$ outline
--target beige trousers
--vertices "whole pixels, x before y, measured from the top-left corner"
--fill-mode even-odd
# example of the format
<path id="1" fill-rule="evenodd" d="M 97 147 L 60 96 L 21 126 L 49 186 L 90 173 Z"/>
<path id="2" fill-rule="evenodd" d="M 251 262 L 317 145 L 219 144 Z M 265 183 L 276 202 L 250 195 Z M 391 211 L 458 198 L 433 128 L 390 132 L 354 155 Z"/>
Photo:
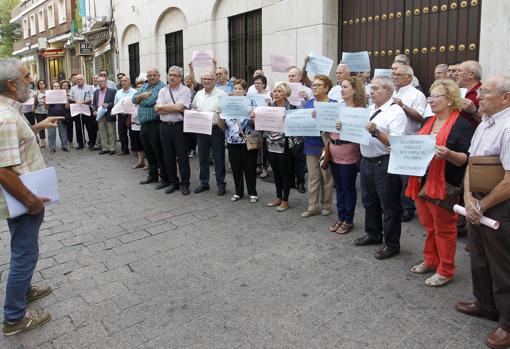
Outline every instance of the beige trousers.
<path id="1" fill-rule="evenodd" d="M 116 143 L 117 139 L 116 132 L 116 122 L 107 122 L 105 118 L 102 118 L 98 124 L 101 141 L 102 150 L 107 151 L 116 151 Z"/>
<path id="2" fill-rule="evenodd" d="M 308 171 L 308 211 L 315 212 L 322 210 L 331 210 L 332 205 L 333 185 L 333 180 L 331 172 L 329 168 L 326 170 L 321 169 L 320 164 L 320 156 L 310 155 L 306 155 L 306 160 Z"/>

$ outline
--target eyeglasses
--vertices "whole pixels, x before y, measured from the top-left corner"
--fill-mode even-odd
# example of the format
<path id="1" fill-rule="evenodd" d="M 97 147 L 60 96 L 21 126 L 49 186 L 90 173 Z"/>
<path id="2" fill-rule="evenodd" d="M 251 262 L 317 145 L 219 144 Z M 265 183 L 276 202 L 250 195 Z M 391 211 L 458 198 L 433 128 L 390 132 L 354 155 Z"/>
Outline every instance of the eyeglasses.
<path id="1" fill-rule="evenodd" d="M 201 78 L 201 80 L 206 81 L 213 81 L 216 79 L 210 78 Z"/>
<path id="2" fill-rule="evenodd" d="M 435 95 L 430 95 L 427 99 L 428 101 L 437 99 L 441 97 L 446 96 L 445 94 L 439 94 Z"/>
<path id="3" fill-rule="evenodd" d="M 396 77 L 409 76 L 411 75 L 409 74 L 396 73 L 392 74 Z"/>
<path id="4" fill-rule="evenodd" d="M 325 85 L 323 84 L 318 84 L 316 83 L 311 86 L 313 87 L 322 87 Z"/>
<path id="5" fill-rule="evenodd" d="M 98 75 L 102 76 L 106 76 L 108 74 L 102 73 Z"/>
<path id="6" fill-rule="evenodd" d="M 494 92 L 488 89 L 483 89 L 481 88 L 476 91 L 478 96 L 485 96 L 493 93 Z"/>

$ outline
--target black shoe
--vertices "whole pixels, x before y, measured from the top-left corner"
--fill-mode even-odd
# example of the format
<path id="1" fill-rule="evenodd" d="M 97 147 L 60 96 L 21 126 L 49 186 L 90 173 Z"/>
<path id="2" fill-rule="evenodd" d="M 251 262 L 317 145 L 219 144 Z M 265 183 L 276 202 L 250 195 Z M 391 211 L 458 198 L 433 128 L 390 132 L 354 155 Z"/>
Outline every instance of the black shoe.
<path id="1" fill-rule="evenodd" d="M 179 189 L 179 185 L 171 185 L 165 190 L 165 194 L 169 194 L 173 193 L 177 190 Z"/>
<path id="2" fill-rule="evenodd" d="M 154 183 L 158 182 L 158 179 L 157 178 L 147 177 L 146 179 L 139 182 L 139 184 L 143 185 L 145 184 Z"/>
<path id="3" fill-rule="evenodd" d="M 221 196 L 225 195 L 226 191 L 225 186 L 222 186 L 218 187 L 217 195 L 220 196 Z"/>
<path id="4" fill-rule="evenodd" d="M 384 247 L 375 253 L 375 258 L 381 260 L 383 260 L 391 258 L 399 254 L 399 250 L 397 249 L 386 246 L 384 246 Z"/>
<path id="5" fill-rule="evenodd" d="M 298 183 L 297 190 L 298 192 L 304 194 L 302 193 L 306 193 L 306 189 L 304 183 L 300 183 L 299 185 Z"/>
<path id="6" fill-rule="evenodd" d="M 92 150 L 97 151 L 97 150 L 101 150 L 101 147 L 97 146 L 93 146 Z"/>
<path id="7" fill-rule="evenodd" d="M 380 239 L 373 238 L 367 234 L 364 237 L 356 239 L 353 243 L 357 246 L 366 246 L 371 245 L 378 244 L 382 243 L 382 240 Z"/>
<path id="8" fill-rule="evenodd" d="M 404 222 L 408 222 L 412 220 L 413 219 L 415 214 L 414 211 L 408 210 L 409 211 L 404 211 L 401 217 L 401 221 Z"/>
<path id="9" fill-rule="evenodd" d="M 159 190 L 165 188 L 169 186 L 169 183 L 164 181 L 161 181 L 160 184 L 155 187 L 156 190 Z"/>
<path id="10" fill-rule="evenodd" d="M 200 184 L 200 185 L 193 190 L 193 191 L 195 194 L 202 193 L 202 192 L 210 190 L 210 186 L 206 184 Z"/>
<path id="11" fill-rule="evenodd" d="M 182 195 L 189 195 L 190 193 L 189 185 L 181 184 L 180 188 Z"/>
<path id="12" fill-rule="evenodd" d="M 104 150 L 102 150 L 97 154 L 102 155 L 110 153 L 111 152 Z"/>
<path id="13" fill-rule="evenodd" d="M 116 154 L 119 156 L 128 155 L 131 153 L 127 152 L 123 152 Z"/>
<path id="14" fill-rule="evenodd" d="M 75 148 L 77 150 L 85 149 L 84 148 L 82 145 Z"/>
<path id="15" fill-rule="evenodd" d="M 111 155 L 113 155 L 117 152 L 113 151 L 110 151 L 109 154 Z"/>

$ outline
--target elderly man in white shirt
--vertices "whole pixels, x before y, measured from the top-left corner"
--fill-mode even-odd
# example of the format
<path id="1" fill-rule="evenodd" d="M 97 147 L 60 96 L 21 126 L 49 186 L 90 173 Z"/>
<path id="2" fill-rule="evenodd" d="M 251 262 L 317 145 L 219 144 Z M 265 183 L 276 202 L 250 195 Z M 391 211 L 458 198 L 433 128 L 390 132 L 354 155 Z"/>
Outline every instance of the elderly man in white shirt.
<path id="1" fill-rule="evenodd" d="M 414 74 L 411 65 L 398 65 L 393 73 L 394 84 L 396 88 L 393 97 L 393 101 L 403 109 L 407 117 L 406 135 L 414 135 L 420 128 L 424 120 L 423 114 L 427 105 L 426 96 L 412 85 Z M 402 193 L 401 196 L 403 212 L 402 215 L 402 221 L 405 222 L 412 220 L 415 214 L 415 206 L 413 201 Z M 408 176 L 401 176 L 403 192 L 407 186 Z"/>
<path id="2" fill-rule="evenodd" d="M 365 236 L 355 240 L 355 245 L 362 246 L 382 243 L 384 236 L 384 247 L 375 253 L 375 259 L 388 259 L 398 254 L 400 250 L 401 220 L 401 206 L 400 202 L 401 182 L 398 175 L 388 173 L 389 153 L 389 135 L 396 136 L 405 134 L 407 118 L 401 107 L 394 103 L 391 98 L 393 93 L 394 87 L 392 80 L 385 76 L 377 76 L 372 80 L 371 91 L 371 96 L 373 103 L 369 108 L 371 117 L 366 129 L 372 134 L 369 145 L 360 145 L 362 157 L 360 171 L 362 202 L 365 209 Z"/>
<path id="3" fill-rule="evenodd" d="M 187 141 L 183 131 L 183 126 L 184 110 L 187 109 L 191 102 L 191 90 L 182 83 L 184 72 L 182 68 L 177 66 L 171 66 L 168 70 L 168 86 L 159 91 L 157 100 L 154 108 L 160 117 L 159 131 L 161 144 L 163 152 L 164 164 L 168 177 L 169 186 L 164 193 L 171 194 L 180 188 L 182 194 L 187 196 L 190 192 L 189 188 L 190 182 L 190 168 L 187 145 Z M 177 163 L 179 167 L 180 179 L 177 175 Z"/>
<path id="4" fill-rule="evenodd" d="M 212 135 L 197 134 L 197 138 L 200 172 L 199 176 L 200 182 L 199 186 L 192 191 L 195 193 L 201 193 L 210 189 L 209 184 L 209 153 L 211 146 L 214 160 L 216 181 L 218 189 L 217 196 L 222 196 L 226 194 L 225 171 L 225 135 L 223 130 L 217 126 L 218 110 L 220 98 L 228 94 L 214 85 L 216 80 L 214 73 L 208 72 L 201 75 L 201 83 L 204 88 L 196 93 L 192 103 L 192 109 L 202 112 L 214 112 L 212 132 Z"/>

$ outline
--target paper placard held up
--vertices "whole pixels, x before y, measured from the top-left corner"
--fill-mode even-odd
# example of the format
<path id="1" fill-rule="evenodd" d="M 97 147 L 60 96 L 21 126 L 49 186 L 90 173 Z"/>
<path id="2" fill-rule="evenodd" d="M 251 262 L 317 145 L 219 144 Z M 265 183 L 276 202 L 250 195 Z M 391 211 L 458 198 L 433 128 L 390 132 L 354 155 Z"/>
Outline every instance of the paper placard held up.
<path id="1" fill-rule="evenodd" d="M 201 112 L 189 110 L 184 110 L 184 118 L 183 131 L 189 133 L 195 133 L 211 135 L 212 133 L 212 125 L 214 113 L 210 112 Z"/>
<path id="2" fill-rule="evenodd" d="M 273 72 L 288 72 L 291 66 L 295 65 L 295 58 L 292 56 L 275 55 L 271 55 L 271 68 Z"/>
<path id="3" fill-rule="evenodd" d="M 64 104 L 68 102 L 67 98 L 67 94 L 66 90 L 46 90 L 45 93 L 45 103 L 48 104 Z"/>
<path id="4" fill-rule="evenodd" d="M 389 139 L 391 150 L 388 168 L 388 173 L 403 175 L 422 176 L 426 173 L 427 167 L 435 154 L 436 136 L 434 135 L 407 135 L 405 136 L 389 136 Z"/>
<path id="5" fill-rule="evenodd" d="M 316 124 L 316 120 L 312 117 L 312 113 L 315 109 L 296 109 L 292 110 L 287 110 L 284 123 L 285 127 L 285 136 L 320 136 L 320 132 L 317 128 Z"/>
<path id="6" fill-rule="evenodd" d="M 71 104 L 70 105 L 70 110 L 71 116 L 75 116 L 81 114 L 83 114 L 89 116 L 91 115 L 90 108 L 90 106 L 86 104 L 81 104 L 73 103 Z"/>
<path id="7" fill-rule="evenodd" d="M 327 57 L 312 53 L 308 54 L 309 60 L 307 64 L 307 72 L 315 74 L 321 74 L 329 76 L 331 69 L 333 65 L 333 60 Z"/>
<path id="8" fill-rule="evenodd" d="M 367 72 L 371 70 L 369 56 L 367 51 L 363 51 L 359 52 L 342 52 L 342 62 L 346 64 L 352 72 Z"/>
<path id="9" fill-rule="evenodd" d="M 285 108 L 281 107 L 256 107 L 254 110 L 256 116 L 255 121 L 255 130 L 277 132 L 284 132 L 284 122 Z"/>
<path id="10" fill-rule="evenodd" d="M 193 67 L 194 66 L 212 66 L 213 64 L 213 54 L 212 50 L 202 50 L 200 51 L 193 51 L 192 58 Z"/>

